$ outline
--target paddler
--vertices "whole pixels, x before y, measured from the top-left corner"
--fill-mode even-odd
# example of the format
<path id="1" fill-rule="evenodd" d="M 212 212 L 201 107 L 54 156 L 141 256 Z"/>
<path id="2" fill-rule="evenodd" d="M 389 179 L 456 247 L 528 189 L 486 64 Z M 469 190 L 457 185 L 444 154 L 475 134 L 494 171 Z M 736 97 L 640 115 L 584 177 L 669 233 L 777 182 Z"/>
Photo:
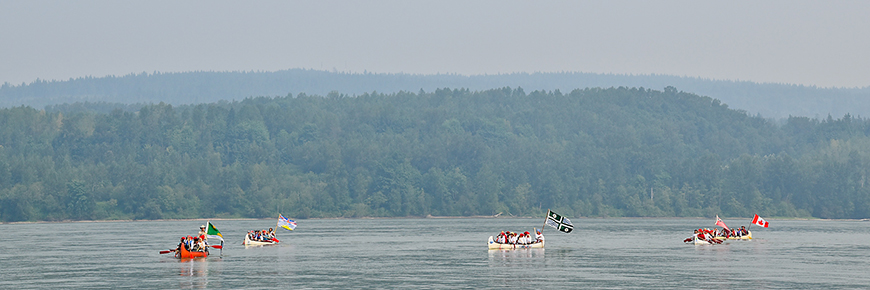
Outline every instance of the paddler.
<path id="1" fill-rule="evenodd" d="M 690 237 L 685 239 L 684 242 L 689 242 L 693 241 L 694 238 L 697 238 L 702 240 L 706 240 L 706 236 L 705 235 L 702 231 L 701 229 L 696 229 L 693 231 L 693 235 Z"/>
<path id="2" fill-rule="evenodd" d="M 207 232 L 206 227 L 205 225 L 201 225 L 200 228 L 200 232 L 198 233 L 198 237 L 202 240 L 205 245 L 207 245 L 208 244 L 207 239 Z"/>

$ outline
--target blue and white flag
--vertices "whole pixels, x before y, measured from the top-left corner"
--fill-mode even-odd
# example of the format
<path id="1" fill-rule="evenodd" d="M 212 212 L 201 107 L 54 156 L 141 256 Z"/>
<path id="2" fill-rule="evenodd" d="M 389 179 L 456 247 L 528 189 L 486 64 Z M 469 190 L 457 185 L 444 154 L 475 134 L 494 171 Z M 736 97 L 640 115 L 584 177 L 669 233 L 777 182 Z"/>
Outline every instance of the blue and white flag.
<path id="1" fill-rule="evenodd" d="M 297 225 L 295 221 L 283 217 L 283 215 L 279 214 L 277 227 L 281 227 L 291 231 L 295 229 Z"/>

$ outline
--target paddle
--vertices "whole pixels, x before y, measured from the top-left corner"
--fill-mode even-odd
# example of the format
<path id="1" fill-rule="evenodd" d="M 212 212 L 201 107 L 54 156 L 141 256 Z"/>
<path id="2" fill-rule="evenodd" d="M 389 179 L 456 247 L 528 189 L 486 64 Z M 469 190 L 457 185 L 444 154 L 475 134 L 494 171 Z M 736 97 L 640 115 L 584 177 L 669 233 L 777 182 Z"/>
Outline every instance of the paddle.
<path id="1" fill-rule="evenodd" d="M 222 245 L 209 245 L 210 247 L 218 249 L 222 249 Z"/>
<path id="2" fill-rule="evenodd" d="M 172 249 L 170 250 L 160 251 L 159 254 L 165 254 L 173 252 L 174 252 L 178 249 Z"/>

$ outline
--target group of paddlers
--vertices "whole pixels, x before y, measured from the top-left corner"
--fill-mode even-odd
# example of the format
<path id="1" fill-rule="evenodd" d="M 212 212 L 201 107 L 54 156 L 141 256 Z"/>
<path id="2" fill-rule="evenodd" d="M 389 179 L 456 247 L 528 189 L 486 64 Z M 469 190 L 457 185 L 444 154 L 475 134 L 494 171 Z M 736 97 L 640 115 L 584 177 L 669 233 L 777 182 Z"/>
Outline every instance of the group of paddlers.
<path id="1" fill-rule="evenodd" d="M 739 237 L 747 236 L 749 233 L 745 226 L 742 226 L 738 229 L 724 229 L 724 228 L 715 232 L 716 236 L 719 237 L 723 237 L 727 238 L 734 237 L 741 238 Z"/>
<path id="2" fill-rule="evenodd" d="M 716 237 L 723 238 L 740 238 L 748 235 L 749 233 L 745 226 L 741 226 L 740 228 L 725 229 L 725 228 L 719 230 L 713 229 L 695 229 L 693 235 L 685 239 L 684 238 L 684 242 L 691 242 L 695 239 L 703 240 L 712 243 L 720 244 L 724 241 Z"/>
<path id="3" fill-rule="evenodd" d="M 521 245 L 538 243 L 544 240 L 544 238 L 540 230 L 535 229 L 535 234 L 534 239 L 527 230 L 525 233 L 519 233 L 507 231 L 503 231 L 497 235 L 494 241 L 501 244 L 519 244 Z"/>
<path id="4" fill-rule="evenodd" d="M 272 242 L 275 238 L 275 233 L 273 229 L 269 228 L 268 230 L 257 230 L 249 231 L 247 235 L 249 239 L 253 241 L 268 242 Z"/>
<path id="5" fill-rule="evenodd" d="M 684 242 L 692 242 L 696 239 L 706 241 L 712 244 L 712 243 L 721 244 L 723 241 L 719 239 L 715 239 L 714 230 L 704 229 L 695 229 L 693 235 L 685 239 L 684 238 Z"/>
<path id="6" fill-rule="evenodd" d="M 197 236 L 194 237 L 189 235 L 185 237 L 181 237 L 180 242 L 176 250 L 176 251 L 180 251 L 183 247 L 186 251 L 197 252 L 207 252 L 208 250 L 207 234 L 205 225 L 200 226 L 200 231 Z"/>

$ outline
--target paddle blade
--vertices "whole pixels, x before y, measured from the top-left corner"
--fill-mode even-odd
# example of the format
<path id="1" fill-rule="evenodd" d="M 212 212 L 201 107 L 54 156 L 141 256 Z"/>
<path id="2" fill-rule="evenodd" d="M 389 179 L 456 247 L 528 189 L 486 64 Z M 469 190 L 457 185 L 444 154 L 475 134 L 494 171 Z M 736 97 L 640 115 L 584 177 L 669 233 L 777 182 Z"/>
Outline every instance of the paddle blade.
<path id="1" fill-rule="evenodd" d="M 276 238 L 273 238 L 272 240 L 277 243 L 281 242 Z"/>
<path id="2" fill-rule="evenodd" d="M 222 245 L 210 245 L 210 247 L 218 249 L 222 249 Z"/>
<path id="3" fill-rule="evenodd" d="M 173 250 L 167 250 L 161 251 L 158 253 L 162 254 L 165 254 L 170 253 L 175 251 L 175 249 L 171 249 Z"/>

